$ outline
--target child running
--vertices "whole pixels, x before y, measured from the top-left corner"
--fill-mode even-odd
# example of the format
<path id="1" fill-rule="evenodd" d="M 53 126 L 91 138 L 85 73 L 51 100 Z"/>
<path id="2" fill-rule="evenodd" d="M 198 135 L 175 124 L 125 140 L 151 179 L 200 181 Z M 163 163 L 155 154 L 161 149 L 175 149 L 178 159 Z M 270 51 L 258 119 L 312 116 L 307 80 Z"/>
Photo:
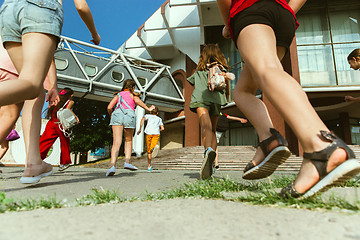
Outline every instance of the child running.
<path id="1" fill-rule="evenodd" d="M 218 118 L 220 113 L 221 107 L 227 103 L 226 94 L 226 90 L 214 91 L 210 91 L 208 83 L 208 69 L 207 64 L 211 64 L 215 62 L 222 65 L 224 68 L 229 69 L 227 62 L 223 54 L 217 44 L 209 44 L 204 46 L 199 59 L 196 70 L 193 75 L 186 80 L 191 84 L 195 86 L 191 97 L 190 110 L 197 113 L 200 121 L 201 133 L 201 137 L 205 150 L 204 157 L 200 172 L 200 178 L 204 180 L 210 178 L 213 173 L 213 166 L 216 155 L 217 144 L 216 135 L 216 129 Z"/>
<path id="2" fill-rule="evenodd" d="M 132 151 L 132 146 L 133 134 L 136 127 L 136 123 L 135 106 L 138 105 L 148 111 L 152 111 L 154 108 L 154 106 L 148 107 L 143 103 L 139 97 L 140 94 L 135 92 L 135 88 L 136 84 L 134 80 L 130 79 L 124 80 L 123 86 L 121 91 L 114 94 L 114 98 L 110 102 L 107 108 L 108 113 L 111 117 L 110 122 L 111 127 L 112 125 L 113 137 L 113 145 L 111 151 L 111 168 L 107 171 L 106 176 L 113 176 L 115 173 L 115 167 L 122 141 L 123 131 L 125 138 L 125 154 L 124 169 L 126 169 L 134 171 L 138 169 L 137 167 L 133 166 L 130 162 L 131 155 Z"/>
<path id="3" fill-rule="evenodd" d="M 157 146 L 160 135 L 160 132 L 164 130 L 164 125 L 161 118 L 157 116 L 158 114 L 158 107 L 155 107 L 151 112 L 150 110 L 150 114 L 146 114 L 142 119 L 140 124 L 140 128 L 136 135 L 138 135 L 141 133 L 144 122 L 147 121 L 147 124 L 144 131 L 146 135 L 147 149 L 148 171 L 149 172 L 153 171 L 152 170 L 151 159 L 152 161 L 152 154 L 154 150 Z"/>
<path id="4" fill-rule="evenodd" d="M 63 88 L 59 93 L 60 100 L 58 104 L 49 107 L 47 114 L 48 122 L 43 133 L 40 138 L 40 151 L 41 159 L 44 160 L 47 156 L 50 149 L 58 138 L 60 139 L 61 152 L 60 156 L 60 160 L 59 171 L 63 171 L 67 169 L 71 164 L 70 151 L 70 134 L 65 129 L 65 132 L 61 130 L 59 125 L 59 121 L 57 117 L 57 113 L 60 108 L 66 108 L 71 110 L 74 104 L 74 100 L 71 100 L 73 96 L 73 90 L 69 88 Z M 74 113 L 78 124 L 79 120 Z"/>
<path id="5" fill-rule="evenodd" d="M 0 9 L 1 15 L 0 22 L 2 42 L 18 72 L 19 76 L 16 80 L 0 82 L 0 106 L 21 103 L 27 100 L 35 99 L 43 93 L 43 82 L 53 59 L 55 50 L 60 39 L 60 35 L 63 22 L 63 15 L 62 0 L 46 0 L 38 1 L 16 0 L 5 0 Z M 42 161 L 38 149 L 33 151 L 34 141 L 31 140 L 37 138 L 37 142 L 39 142 L 41 119 L 36 108 L 41 105 L 36 103 L 27 109 L 25 104 L 23 115 L 30 117 L 23 119 L 25 123 L 23 127 L 26 150 L 26 165 L 23 176 L 20 180 L 23 183 L 36 183 L 43 177 L 52 174 L 52 166 Z M 98 45 L 101 39 L 95 27 L 91 12 L 85 0 L 74 0 L 75 6 L 79 14 L 91 33 L 92 37 L 92 42 Z"/>
<path id="6" fill-rule="evenodd" d="M 342 183 L 360 172 L 360 164 L 355 158 L 353 151 L 340 139 L 329 130 L 319 117 L 309 101 L 306 94 L 297 81 L 284 71 L 280 61 L 288 50 L 294 36 L 297 23 L 295 15 L 305 2 L 305 0 L 290 0 L 288 5 L 287 0 L 217 0 L 218 5 L 225 24 L 222 35 L 227 38 L 232 37 L 245 63 L 234 91 L 235 103 L 246 116 L 255 128 L 259 136 L 260 143 L 253 159 L 245 168 L 243 177 L 247 179 L 257 179 L 267 177 L 275 171 L 276 167 L 283 163 L 290 156 L 286 140 L 274 129 L 266 107 L 262 100 L 256 97 L 255 93 L 258 88 L 268 97 L 271 103 L 278 111 L 292 129 L 299 140 L 304 151 L 302 165 L 296 180 L 281 190 L 281 197 L 309 197 L 328 187 Z"/>

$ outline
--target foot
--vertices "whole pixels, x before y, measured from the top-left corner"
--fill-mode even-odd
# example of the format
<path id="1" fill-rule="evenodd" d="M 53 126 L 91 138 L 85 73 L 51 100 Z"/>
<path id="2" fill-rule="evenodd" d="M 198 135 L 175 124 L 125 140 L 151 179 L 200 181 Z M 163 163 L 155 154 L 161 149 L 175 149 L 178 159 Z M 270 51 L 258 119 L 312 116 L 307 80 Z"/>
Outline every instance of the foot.
<path id="1" fill-rule="evenodd" d="M 148 172 L 151 172 L 153 168 L 152 167 L 151 165 L 149 168 L 148 166 Z"/>
<path id="2" fill-rule="evenodd" d="M 70 164 L 60 164 L 59 167 L 59 171 L 61 171 L 61 172 L 65 170 L 70 167 Z"/>
<path id="3" fill-rule="evenodd" d="M 213 173 L 213 169 L 214 161 L 216 157 L 216 152 L 210 147 L 208 147 L 205 151 L 204 155 L 204 159 L 201 167 L 200 174 L 200 178 L 203 180 L 209 179 L 212 175 Z"/>
<path id="4" fill-rule="evenodd" d="M 294 183 L 294 187 L 297 192 L 301 194 L 305 193 L 307 191 L 313 186 L 320 180 L 320 177 L 318 171 L 317 172 L 315 165 L 309 160 L 304 158 L 301 168 L 297 177 Z M 328 165 L 326 170 L 328 174 L 330 172 L 342 163 L 347 159 L 347 155 L 345 150 L 343 149 L 338 149 L 333 152 L 328 161 Z"/>
<path id="5" fill-rule="evenodd" d="M 305 198 L 310 197 L 319 192 L 327 189 L 333 186 L 341 184 L 360 173 L 360 165 L 353 152 L 344 142 L 331 132 L 321 131 L 321 138 L 315 142 L 315 149 L 308 149 L 304 154 L 304 159 L 299 173 L 295 181 L 282 189 L 280 195 L 285 198 L 289 195 L 296 198 L 301 197 Z M 318 150 L 319 147 L 322 150 Z"/>
<path id="6" fill-rule="evenodd" d="M 160 145 L 156 145 L 153 150 L 152 153 L 152 158 L 154 158 L 158 155 L 160 147 L 158 146 Z"/>
<path id="7" fill-rule="evenodd" d="M 28 164 L 25 169 L 23 175 L 20 180 L 21 183 L 27 184 L 31 184 L 39 182 L 41 178 L 49 175 L 52 173 L 52 169 L 53 169 L 52 165 L 42 161 L 42 163 L 40 164 Z"/>
<path id="8" fill-rule="evenodd" d="M 128 169 L 129 170 L 134 171 L 138 170 L 138 168 L 129 163 L 125 162 L 124 163 L 124 169 Z"/>
<path id="9" fill-rule="evenodd" d="M 113 176 L 115 173 L 115 166 L 113 166 L 107 171 L 106 176 Z"/>

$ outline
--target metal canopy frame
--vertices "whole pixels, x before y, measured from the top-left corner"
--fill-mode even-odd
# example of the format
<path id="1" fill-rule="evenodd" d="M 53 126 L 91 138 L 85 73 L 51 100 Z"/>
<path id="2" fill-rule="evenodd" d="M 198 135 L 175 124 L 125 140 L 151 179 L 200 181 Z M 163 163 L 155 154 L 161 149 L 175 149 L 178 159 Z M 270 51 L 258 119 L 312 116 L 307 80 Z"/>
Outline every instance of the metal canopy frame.
<path id="1" fill-rule="evenodd" d="M 66 50 L 70 52 L 78 67 L 79 67 L 84 78 L 75 77 L 62 74 L 58 74 L 58 76 L 64 79 L 88 85 L 87 93 L 91 93 L 94 87 L 98 86 L 104 88 L 121 90 L 121 87 L 105 83 L 102 83 L 95 81 L 99 79 L 103 72 L 107 70 L 111 65 L 113 63 L 121 64 L 128 70 L 131 76 L 136 83 L 137 87 L 142 94 L 142 100 L 145 101 L 147 95 L 160 99 L 184 103 L 185 101 L 182 91 L 180 90 L 171 74 L 169 66 L 145 59 L 128 55 L 117 50 L 117 51 L 109 49 L 104 47 L 98 46 L 67 37 L 61 36 L 60 42 L 58 46 L 58 49 Z M 146 91 L 153 86 L 158 78 L 162 74 L 168 76 L 180 97 L 179 99 L 164 94 L 152 93 Z M 77 53 L 108 61 L 108 62 L 94 77 L 89 77 L 86 73 L 84 68 L 76 55 Z M 146 84 L 142 86 L 133 70 L 133 68 L 155 73 L 154 77 Z M 80 49 L 75 51 L 74 47 Z M 100 52 L 92 51 L 94 50 L 99 50 Z"/>

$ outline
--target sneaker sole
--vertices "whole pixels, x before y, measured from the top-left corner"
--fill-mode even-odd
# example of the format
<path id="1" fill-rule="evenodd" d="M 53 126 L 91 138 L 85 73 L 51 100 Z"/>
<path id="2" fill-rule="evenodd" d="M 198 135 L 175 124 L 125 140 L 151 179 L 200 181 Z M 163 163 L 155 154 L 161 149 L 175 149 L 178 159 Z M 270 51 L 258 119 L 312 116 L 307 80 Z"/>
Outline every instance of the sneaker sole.
<path id="1" fill-rule="evenodd" d="M 355 159 L 351 159 L 344 162 L 337 167 L 305 193 L 301 198 L 307 198 L 312 196 L 319 192 L 328 190 L 330 188 L 335 186 L 340 185 L 360 173 L 360 163 Z"/>
<path id="2" fill-rule="evenodd" d="M 204 160 L 201 167 L 200 174 L 200 178 L 203 180 L 209 179 L 212 175 L 213 173 L 213 169 L 212 167 L 216 156 L 216 152 L 215 151 L 211 151 L 208 155 L 206 159 L 204 159 Z"/>
<path id="3" fill-rule="evenodd" d="M 44 173 L 39 175 L 35 177 L 22 177 L 20 178 L 20 182 L 24 184 L 32 184 L 37 183 L 39 182 L 41 178 L 51 175 L 53 171 L 51 170 L 50 172 Z"/>
<path id="4" fill-rule="evenodd" d="M 128 170 L 135 171 L 139 169 L 137 169 L 126 167 L 123 168 Z"/>
<path id="5" fill-rule="evenodd" d="M 245 172 L 242 178 L 248 180 L 254 180 L 264 178 L 269 176 L 275 171 L 277 167 L 284 163 L 291 155 L 290 151 L 287 147 L 283 146 L 279 146 L 271 151 L 268 155 L 260 164 Z"/>

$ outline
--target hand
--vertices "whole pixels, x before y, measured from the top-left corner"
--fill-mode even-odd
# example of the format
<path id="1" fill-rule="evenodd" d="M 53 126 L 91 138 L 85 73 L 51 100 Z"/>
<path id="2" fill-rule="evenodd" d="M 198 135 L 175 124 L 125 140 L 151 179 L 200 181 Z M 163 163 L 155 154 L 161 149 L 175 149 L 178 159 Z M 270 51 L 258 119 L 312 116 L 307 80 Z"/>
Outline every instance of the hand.
<path id="1" fill-rule="evenodd" d="M 155 106 L 153 105 L 151 105 L 149 109 L 149 111 L 151 111 L 155 109 Z"/>
<path id="2" fill-rule="evenodd" d="M 240 122 L 243 123 L 247 123 L 249 121 L 246 119 L 241 119 Z"/>
<path id="3" fill-rule="evenodd" d="M 140 129 L 137 133 L 138 136 L 141 132 L 141 131 Z"/>
<path id="4" fill-rule="evenodd" d="M 231 37 L 230 29 L 226 26 L 224 26 L 222 32 L 222 36 L 227 39 L 230 39 Z"/>
<path id="5" fill-rule="evenodd" d="M 96 35 L 92 37 L 94 38 L 91 40 L 89 40 L 95 44 L 95 45 L 99 45 L 101 40 L 101 38 L 99 34 Z"/>
<path id="6" fill-rule="evenodd" d="M 50 106 L 54 106 L 58 104 L 60 100 L 59 97 L 58 93 L 57 88 L 51 88 L 48 92 L 47 96 L 46 97 L 46 102 L 50 102 L 49 103 Z"/>
<path id="7" fill-rule="evenodd" d="M 355 98 L 351 96 L 345 96 L 344 100 L 347 102 L 355 101 Z"/>

